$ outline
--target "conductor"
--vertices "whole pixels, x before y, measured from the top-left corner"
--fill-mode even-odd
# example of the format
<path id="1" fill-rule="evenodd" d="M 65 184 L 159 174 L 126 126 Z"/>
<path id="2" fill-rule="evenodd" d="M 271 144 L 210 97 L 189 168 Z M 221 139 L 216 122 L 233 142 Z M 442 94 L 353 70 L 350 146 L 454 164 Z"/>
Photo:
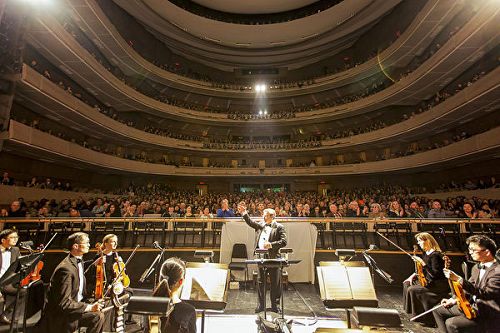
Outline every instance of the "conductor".
<path id="1" fill-rule="evenodd" d="M 267 249 L 269 254 L 269 258 L 272 259 L 279 257 L 279 249 L 287 245 L 286 233 L 283 225 L 275 221 L 276 214 L 274 209 L 267 208 L 263 212 L 264 222 L 257 222 L 252 220 L 249 216 L 247 211 L 245 202 L 238 203 L 238 211 L 249 226 L 256 230 L 257 235 L 256 240 L 256 249 Z M 281 295 L 279 268 L 270 268 L 266 270 L 270 278 L 271 288 L 270 296 L 271 300 L 272 311 L 280 313 L 279 303 Z M 264 283 L 264 268 L 259 268 L 258 297 L 259 304 L 255 310 L 256 313 L 264 311 L 264 302 L 265 296 Z"/>

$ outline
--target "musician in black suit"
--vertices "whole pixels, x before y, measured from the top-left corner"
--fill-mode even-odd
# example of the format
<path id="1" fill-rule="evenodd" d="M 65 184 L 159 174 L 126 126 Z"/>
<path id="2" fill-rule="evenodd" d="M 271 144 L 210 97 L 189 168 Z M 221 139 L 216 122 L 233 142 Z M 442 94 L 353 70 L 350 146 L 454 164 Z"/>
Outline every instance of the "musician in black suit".
<path id="1" fill-rule="evenodd" d="M 425 279 L 426 285 L 422 285 L 418 277 L 417 273 L 413 273 L 410 277 L 405 280 L 403 284 L 403 302 L 405 311 L 413 317 L 416 316 L 438 304 L 442 298 L 446 297 L 450 291 L 448 281 L 443 274 L 444 264 L 443 255 L 439 245 L 433 236 L 425 232 L 421 232 L 414 236 L 423 253 L 422 258 L 413 255 L 413 259 L 422 266 L 422 272 Z M 422 323 L 428 326 L 434 326 L 435 324 L 431 313 L 418 320 Z"/>
<path id="2" fill-rule="evenodd" d="M 444 269 L 444 273 L 450 280 L 459 282 L 462 286 L 471 305 L 477 312 L 477 317 L 474 319 L 469 319 L 458 309 L 456 298 L 443 299 L 441 303 L 443 306 L 433 312 L 439 331 L 443 333 L 474 332 L 488 333 L 499 332 L 500 314 L 500 266 L 495 260 L 496 243 L 488 237 L 483 235 L 473 235 L 467 239 L 468 249 L 473 260 L 480 264 L 474 266 L 468 281 L 459 276 L 451 270 Z"/>
<path id="3" fill-rule="evenodd" d="M 256 230 L 257 234 L 257 240 L 256 249 L 267 249 L 269 254 L 269 258 L 273 259 L 279 257 L 279 249 L 287 245 L 287 240 L 286 233 L 283 225 L 274 220 L 276 215 L 275 210 L 268 208 L 263 211 L 264 222 L 254 222 L 249 216 L 244 202 L 240 202 L 238 206 L 238 211 L 249 226 Z M 281 312 L 279 306 L 281 294 L 280 277 L 280 271 L 278 268 L 266 269 L 270 277 L 271 286 L 271 290 L 270 294 L 272 310 L 276 312 Z M 264 310 L 264 302 L 265 292 L 263 282 L 265 277 L 263 269 L 259 269 L 259 281 L 258 296 L 259 304 L 255 310 L 256 313 Z"/>
<path id="4" fill-rule="evenodd" d="M 47 296 L 47 302 L 43 311 L 40 326 L 40 331 L 48 333 L 71 333 L 80 327 L 87 327 L 86 333 L 101 333 L 104 321 L 104 316 L 101 311 L 101 304 L 96 302 L 92 304 L 84 302 L 85 296 L 85 286 L 86 284 L 82 256 L 89 251 L 90 244 L 88 234 L 81 232 L 77 232 L 68 237 L 67 247 L 70 252 L 68 256 L 64 258 L 56 268 L 52 275 L 48 289 Z"/>
<path id="5" fill-rule="evenodd" d="M 16 261 L 20 255 L 20 250 L 16 245 L 19 237 L 15 229 L 5 229 L 0 234 L 0 242 L 1 240 L 0 248 L 1 252 L 0 261 L 0 277 L 2 277 L 12 263 Z M 18 289 L 13 285 L 5 285 L 0 288 L 0 290 L 4 297 L 4 302 L 0 317 L 0 323 L 10 324 L 13 308 L 16 300 L 16 296 Z"/>

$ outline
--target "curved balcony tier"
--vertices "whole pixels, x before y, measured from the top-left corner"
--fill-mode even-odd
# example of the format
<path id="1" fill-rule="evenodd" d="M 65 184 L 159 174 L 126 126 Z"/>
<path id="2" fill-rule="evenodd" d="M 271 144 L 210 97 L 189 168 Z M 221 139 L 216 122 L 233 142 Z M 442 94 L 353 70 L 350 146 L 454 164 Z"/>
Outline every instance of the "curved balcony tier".
<path id="1" fill-rule="evenodd" d="M 205 149 L 201 141 L 182 140 L 156 135 L 128 126 L 107 116 L 68 93 L 27 65 L 24 65 L 22 76 L 18 86 L 19 90 L 16 101 L 40 114 L 84 133 L 91 133 L 107 141 L 118 145 L 133 146 L 143 149 L 155 146 L 165 149 L 194 152 L 222 152 L 221 149 Z M 287 149 L 286 152 L 311 152 L 322 153 L 327 151 L 334 153 L 356 150 L 363 150 L 379 148 L 389 144 L 409 142 L 416 141 L 444 131 L 448 128 L 462 124 L 493 112 L 498 112 L 498 101 L 500 97 L 500 68 L 498 67 L 478 81 L 431 109 L 406 120 L 378 130 L 348 137 L 321 141 L 320 147 L 296 149 Z M 283 149 L 243 149 L 247 153 L 281 153 Z M 259 135 L 269 135 L 276 134 L 276 128 L 260 128 Z M 244 133 L 246 124 L 242 123 L 241 127 L 234 132 Z M 230 155 L 237 154 L 234 150 L 222 150 Z M 220 124 L 220 131 L 225 131 L 224 124 Z"/>
<path id="2" fill-rule="evenodd" d="M 298 113 L 295 118 L 279 120 L 284 124 L 301 124 L 305 122 L 317 122 L 318 118 L 332 120 L 368 112 L 390 105 L 413 105 L 423 100 L 463 72 L 472 63 L 498 44 L 498 31 L 496 23 L 499 9 L 486 6 L 475 15 L 473 19 L 454 36 L 433 56 L 412 73 L 387 89 L 358 101 L 330 108 Z M 59 63 L 62 70 L 83 87 L 91 87 L 94 94 L 100 96 L 101 101 L 120 111 L 142 111 L 160 116 L 167 114 L 178 119 L 191 119 L 212 124 L 224 122 L 228 125 L 241 122 L 238 120 L 227 119 L 227 115 L 189 110 L 165 104 L 142 94 L 122 82 L 108 71 L 84 49 L 53 19 L 40 20 L 29 35 L 30 43 L 48 59 L 54 63 Z M 271 120 L 259 120 L 258 123 L 276 123 Z"/>
<path id="3" fill-rule="evenodd" d="M 84 167 L 90 169 L 94 168 L 107 169 L 116 173 L 131 173 L 163 175 L 217 177 L 258 177 L 297 176 L 304 177 L 365 174 L 374 174 L 390 172 L 399 172 L 410 173 L 431 167 L 436 169 L 454 166 L 459 164 L 491 159 L 500 153 L 500 127 L 498 127 L 444 147 L 419 153 L 413 155 L 386 160 L 359 164 L 349 164 L 328 166 L 272 168 L 263 167 L 249 168 L 225 168 L 177 166 L 148 163 L 130 160 L 94 151 L 56 137 L 15 121 L 11 120 L 8 132 L 4 132 L 0 137 L 4 139 L 4 148 L 7 152 L 36 159 L 49 159 L 61 165 Z"/>

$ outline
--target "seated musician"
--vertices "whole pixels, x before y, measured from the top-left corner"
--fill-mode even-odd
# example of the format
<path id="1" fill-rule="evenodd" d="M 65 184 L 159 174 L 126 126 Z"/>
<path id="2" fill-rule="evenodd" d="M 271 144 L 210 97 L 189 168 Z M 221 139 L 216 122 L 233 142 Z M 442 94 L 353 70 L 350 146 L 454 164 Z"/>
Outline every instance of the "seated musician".
<path id="1" fill-rule="evenodd" d="M 55 269 L 50 281 L 47 293 L 47 302 L 42 312 L 42 316 L 38 332 L 55 333 L 73 333 L 78 327 L 87 327 L 86 333 L 97 333 L 102 332 L 104 320 L 104 316 L 101 310 L 101 304 L 97 302 L 91 304 L 84 302 L 85 296 L 85 279 L 82 256 L 88 252 L 90 247 L 88 234 L 82 232 L 78 232 L 69 236 L 67 242 L 67 248 L 70 252 Z"/>
<path id="2" fill-rule="evenodd" d="M 174 304 L 174 308 L 168 318 L 161 318 L 160 331 L 162 333 L 196 333 L 196 315 L 195 308 L 190 304 L 183 302 L 180 298 L 181 287 L 184 281 L 186 267 L 184 262 L 178 258 L 168 258 L 163 264 L 160 271 L 160 282 L 153 292 L 153 296 L 166 297 L 171 298 Z"/>
<path id="3" fill-rule="evenodd" d="M 119 263 L 123 263 L 123 260 L 116 250 L 118 243 L 118 237 L 114 234 L 107 234 L 103 239 L 102 244 L 93 261 L 98 265 L 102 264 L 104 274 L 103 285 L 103 292 L 107 298 L 112 296 L 112 290 L 108 290 L 115 279 L 118 272 L 120 272 L 120 268 Z M 116 312 L 110 309 L 105 315 L 104 331 L 109 332 L 114 331 Z M 95 268 L 93 268 L 92 281 L 93 283 L 89 284 L 93 291 L 95 291 L 95 287 L 98 282 L 95 273 Z M 132 295 L 132 290 L 126 285 L 124 285 L 124 291 L 121 296 L 126 293 L 130 296 Z M 130 313 L 127 323 L 132 322 Z M 119 278 L 116 283 L 123 283 Z M 125 303 L 127 299 L 125 299 L 120 303 Z M 106 306 L 111 306 L 111 302 L 110 304 L 106 304 Z"/>
<path id="4" fill-rule="evenodd" d="M 443 273 L 444 265 L 443 256 L 439 245 L 433 236 L 426 232 L 422 232 L 414 236 L 423 253 L 422 258 L 413 255 L 414 260 L 418 262 L 422 267 L 423 276 L 427 284 L 425 286 L 421 285 L 419 277 L 415 272 L 403 282 L 403 301 L 405 311 L 413 317 L 431 308 L 440 302 L 440 300 L 448 295 L 450 291 L 448 282 Z M 435 326 L 431 313 L 419 319 L 421 323 L 427 326 Z"/>
<path id="5" fill-rule="evenodd" d="M 1 240 L 0 248 L 1 252 L 0 261 L 0 278 L 4 275 L 10 265 L 18 259 L 20 255 L 20 249 L 14 245 L 16 245 L 19 237 L 15 229 L 4 229 L 0 234 L 0 242 Z M 4 297 L 4 301 L 0 313 L 0 323 L 6 324 L 10 324 L 12 313 L 16 299 L 16 295 L 18 290 L 17 287 L 11 284 L 11 285 L 2 286 L 0 290 Z"/>
<path id="6" fill-rule="evenodd" d="M 444 272 L 449 280 L 458 282 L 462 287 L 465 292 L 468 301 L 476 312 L 476 318 L 468 319 L 461 310 L 460 304 L 460 297 L 455 297 L 448 299 L 443 299 L 441 303 L 444 306 L 432 312 L 437 324 L 439 332 L 445 333 L 454 332 L 467 332 L 488 333 L 499 332 L 500 314 L 500 265 L 496 262 L 495 257 L 496 245 L 494 241 L 488 237 L 483 235 L 473 235 L 467 239 L 468 249 L 472 259 L 479 263 L 472 268 L 471 276 L 468 281 L 464 279 L 451 270 L 445 269 Z"/>

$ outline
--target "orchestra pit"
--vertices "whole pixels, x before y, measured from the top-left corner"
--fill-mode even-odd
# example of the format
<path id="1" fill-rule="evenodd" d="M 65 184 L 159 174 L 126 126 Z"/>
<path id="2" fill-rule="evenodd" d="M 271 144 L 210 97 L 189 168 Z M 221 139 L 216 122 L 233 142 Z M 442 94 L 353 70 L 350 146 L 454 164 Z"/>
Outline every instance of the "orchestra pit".
<path id="1" fill-rule="evenodd" d="M 467 332 L 500 333 L 500 182 L 500 0 L 252 0 L 2 0 L 0 12 L 0 332 L 63 333 L 85 332 L 178 333 L 232 332 L 245 333 Z"/>

